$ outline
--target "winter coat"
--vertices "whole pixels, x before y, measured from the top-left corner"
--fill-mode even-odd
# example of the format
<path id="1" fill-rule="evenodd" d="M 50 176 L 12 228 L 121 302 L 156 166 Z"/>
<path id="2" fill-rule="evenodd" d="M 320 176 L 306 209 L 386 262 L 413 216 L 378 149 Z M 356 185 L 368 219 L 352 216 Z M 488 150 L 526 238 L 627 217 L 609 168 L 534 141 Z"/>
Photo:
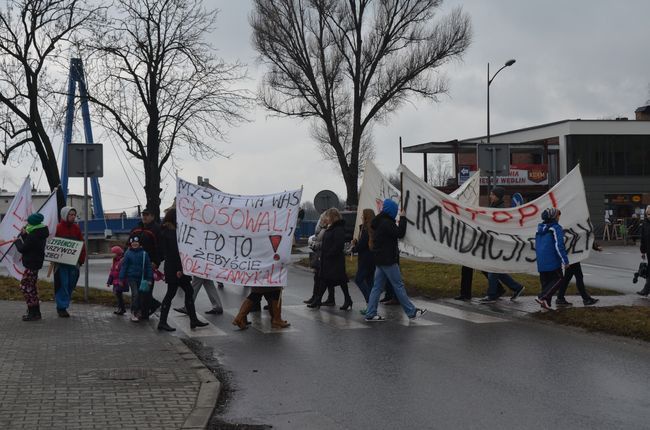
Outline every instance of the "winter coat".
<path id="1" fill-rule="evenodd" d="M 112 264 L 109 272 L 109 276 L 107 281 L 107 285 L 111 285 L 115 287 L 120 286 L 121 283 L 120 278 L 120 272 L 121 264 L 123 259 L 123 255 L 120 255 L 113 258 Z"/>
<path id="2" fill-rule="evenodd" d="M 374 268 L 375 264 L 372 252 L 369 246 L 369 240 L 370 238 L 368 230 L 361 224 L 359 238 L 356 245 L 352 248 L 352 252 L 357 253 L 358 255 L 358 268 L 366 267 L 370 268 Z"/>
<path id="3" fill-rule="evenodd" d="M 650 251 L 650 220 L 647 216 L 641 225 L 640 232 L 640 249 L 641 253 L 646 254 Z"/>
<path id="4" fill-rule="evenodd" d="M 55 237 L 69 239 L 83 242 L 83 236 L 79 227 L 78 224 L 65 221 L 60 221 L 57 226 L 56 229 Z M 79 257 L 78 264 L 81 265 L 85 262 L 85 258 L 86 254 L 85 246 L 83 246 Z"/>
<path id="5" fill-rule="evenodd" d="M 312 251 L 310 254 L 310 267 L 319 270 L 321 265 L 320 260 L 322 241 L 326 230 L 326 226 L 324 224 L 324 212 L 320 217 L 318 221 L 316 226 L 314 235 L 315 239 L 310 247 Z"/>
<path id="6" fill-rule="evenodd" d="M 348 279 L 345 268 L 345 256 L 344 252 L 345 238 L 345 221 L 341 219 L 330 225 L 324 232 L 321 248 L 321 257 L 320 278 L 330 284 L 335 285 L 348 282 Z"/>
<path id="7" fill-rule="evenodd" d="M 43 267 L 45 252 L 46 241 L 49 235 L 49 230 L 46 225 L 40 228 L 37 228 L 30 233 L 21 233 L 15 242 L 16 249 L 22 254 L 22 262 L 25 268 L 37 271 Z"/>
<path id="8" fill-rule="evenodd" d="M 373 230 L 373 246 L 372 250 L 376 266 L 387 266 L 397 264 L 399 259 L 398 239 L 403 238 L 406 232 L 406 218 L 401 216 L 398 227 L 394 219 L 384 212 L 379 213 L 371 222 L 371 226 Z"/>
<path id="9" fill-rule="evenodd" d="M 549 223 L 539 223 L 535 239 L 535 244 L 537 260 L 537 267 L 539 272 L 547 272 L 554 271 L 569 263 L 568 256 L 564 244 L 564 236 L 562 227 L 556 222 Z"/>
<path id="10" fill-rule="evenodd" d="M 135 236 L 139 237 L 140 246 L 147 252 L 153 263 L 159 266 L 161 261 L 162 261 L 160 252 L 161 234 L 161 229 L 159 224 L 153 221 L 152 223 L 145 225 L 141 223 L 130 232 L 129 238 Z M 127 245 L 128 247 L 128 240 Z"/>
<path id="11" fill-rule="evenodd" d="M 119 274 L 119 280 L 135 281 L 139 281 L 143 278 L 151 282 L 153 281 L 153 272 L 150 259 L 146 251 L 144 251 L 142 247 L 135 249 L 131 248 L 127 250 L 123 258 Z M 144 257 L 144 277 L 143 274 L 143 255 Z"/>
<path id="12" fill-rule="evenodd" d="M 174 280 L 178 280 L 177 272 L 182 272 L 182 264 L 177 242 L 176 229 L 173 225 L 164 225 L 161 231 L 161 246 L 160 248 L 162 260 L 165 262 L 164 267 L 164 272 L 167 283 L 173 283 Z"/>

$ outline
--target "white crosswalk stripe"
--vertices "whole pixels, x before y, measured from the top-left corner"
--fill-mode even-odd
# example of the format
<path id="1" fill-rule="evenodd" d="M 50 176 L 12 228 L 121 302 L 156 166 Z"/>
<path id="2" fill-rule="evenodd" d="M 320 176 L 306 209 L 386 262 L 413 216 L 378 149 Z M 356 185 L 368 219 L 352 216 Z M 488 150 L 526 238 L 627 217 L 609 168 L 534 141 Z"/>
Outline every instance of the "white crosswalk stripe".
<path id="1" fill-rule="evenodd" d="M 360 329 L 369 328 L 367 324 L 357 321 L 354 317 L 348 318 L 336 315 L 328 311 L 312 309 L 308 308 L 304 305 L 298 305 L 288 306 L 284 305 L 282 309 L 305 318 L 315 320 L 339 329 Z"/>
<path id="2" fill-rule="evenodd" d="M 453 318 L 459 319 L 478 324 L 507 322 L 506 319 L 486 315 L 449 306 L 441 305 L 436 303 L 423 301 L 415 299 L 415 300 L 412 299 L 413 304 L 417 307 L 424 308 L 431 312 Z"/>
<path id="3" fill-rule="evenodd" d="M 228 333 L 220 329 L 208 321 L 208 326 L 198 328 L 193 331 L 190 327 L 190 320 L 188 316 L 180 314 L 172 315 L 168 315 L 168 322 L 171 326 L 184 332 L 187 336 L 192 338 L 199 337 L 222 336 L 226 336 Z M 199 318 L 199 320 L 206 322 L 204 319 Z"/>
<path id="4" fill-rule="evenodd" d="M 266 334 L 287 333 L 295 332 L 299 331 L 294 327 L 294 324 L 284 329 L 280 328 L 273 328 L 271 325 L 271 321 L 268 312 L 264 311 L 265 315 L 260 312 L 249 313 L 248 317 L 248 321 L 251 322 L 250 327 L 259 331 Z M 283 310 L 285 310 L 286 306 L 283 306 Z M 283 320 L 287 318 L 283 316 Z M 287 321 L 290 323 L 292 321 Z"/>

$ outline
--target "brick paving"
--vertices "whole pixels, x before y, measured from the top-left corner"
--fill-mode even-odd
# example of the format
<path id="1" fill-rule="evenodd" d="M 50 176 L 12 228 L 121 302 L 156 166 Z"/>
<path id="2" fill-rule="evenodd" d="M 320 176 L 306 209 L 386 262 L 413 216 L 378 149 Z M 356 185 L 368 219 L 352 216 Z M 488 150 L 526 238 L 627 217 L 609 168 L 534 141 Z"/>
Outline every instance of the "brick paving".
<path id="1" fill-rule="evenodd" d="M 70 310 L 72 318 L 58 318 L 53 303 L 42 303 L 43 320 L 35 322 L 22 322 L 21 317 L 25 310 L 25 304 L 18 302 L 0 301 L 0 429 L 172 429 L 187 428 L 186 422 L 195 409 L 202 381 L 196 369 L 197 362 L 177 338 L 156 332 L 153 323 L 131 323 L 128 318 L 112 315 L 112 308 L 75 304 Z"/>

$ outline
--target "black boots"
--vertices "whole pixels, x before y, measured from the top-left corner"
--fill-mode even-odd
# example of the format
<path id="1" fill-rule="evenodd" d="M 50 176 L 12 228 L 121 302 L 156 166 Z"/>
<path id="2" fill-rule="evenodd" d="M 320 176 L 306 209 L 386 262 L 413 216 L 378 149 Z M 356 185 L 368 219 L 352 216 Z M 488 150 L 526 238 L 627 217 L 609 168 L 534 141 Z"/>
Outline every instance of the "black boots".
<path id="1" fill-rule="evenodd" d="M 41 319 L 40 306 L 41 305 L 36 305 L 34 306 L 29 306 L 27 312 L 22 318 L 23 321 L 36 321 Z"/>
<path id="2" fill-rule="evenodd" d="M 650 295 L 650 281 L 646 282 L 642 290 L 638 291 L 637 294 L 643 296 L 648 296 L 649 293 Z"/>
<path id="3" fill-rule="evenodd" d="M 168 313 L 169 315 L 170 306 L 168 305 L 163 304 L 161 307 L 159 324 L 158 324 L 157 328 L 158 330 L 162 330 L 170 332 L 175 331 L 176 329 L 168 325 L 167 321 Z"/>
<path id="4" fill-rule="evenodd" d="M 197 317 L 194 303 L 191 297 L 190 300 L 186 300 L 185 304 L 188 314 L 190 318 L 190 328 L 193 329 L 199 327 L 203 327 L 208 325 L 208 323 L 200 321 Z"/>
<path id="5" fill-rule="evenodd" d="M 344 302 L 343 306 L 340 307 L 340 310 L 347 310 L 351 309 L 352 305 L 352 300 L 350 295 L 349 294 L 348 285 L 346 284 L 342 284 L 341 287 L 342 291 L 344 295 Z"/>

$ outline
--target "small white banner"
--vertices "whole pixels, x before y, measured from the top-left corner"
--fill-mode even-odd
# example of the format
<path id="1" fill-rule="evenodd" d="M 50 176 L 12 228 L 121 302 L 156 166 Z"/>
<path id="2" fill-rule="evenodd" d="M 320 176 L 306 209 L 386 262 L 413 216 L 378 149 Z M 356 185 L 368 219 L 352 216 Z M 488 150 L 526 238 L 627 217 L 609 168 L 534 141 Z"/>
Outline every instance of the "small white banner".
<path id="1" fill-rule="evenodd" d="M 53 238 L 48 238 L 46 243 L 45 252 L 45 260 L 51 262 L 60 264 L 73 265 L 77 264 L 84 244 L 83 241 L 79 241 L 68 239 L 55 237 Z"/>
<path id="2" fill-rule="evenodd" d="M 246 196 L 229 194 L 190 183 L 178 178 L 176 202 L 177 214 L 177 239 L 184 273 L 221 282 L 245 286 L 274 287 L 287 286 L 287 266 L 290 262 L 292 244 L 302 193 L 301 189 L 266 195 Z"/>
<path id="3" fill-rule="evenodd" d="M 535 235 L 543 209 L 551 207 L 559 208 L 562 212 L 560 223 L 564 229 L 566 249 L 571 264 L 588 258 L 594 238 L 593 227 L 590 220 L 582 178 L 577 166 L 548 192 L 532 202 L 513 208 L 491 208 L 472 206 L 441 192 L 422 181 L 405 166 L 400 166 L 403 176 L 403 203 L 408 223 L 405 239 L 406 244 L 443 259 L 480 270 L 499 273 L 536 273 Z"/>

